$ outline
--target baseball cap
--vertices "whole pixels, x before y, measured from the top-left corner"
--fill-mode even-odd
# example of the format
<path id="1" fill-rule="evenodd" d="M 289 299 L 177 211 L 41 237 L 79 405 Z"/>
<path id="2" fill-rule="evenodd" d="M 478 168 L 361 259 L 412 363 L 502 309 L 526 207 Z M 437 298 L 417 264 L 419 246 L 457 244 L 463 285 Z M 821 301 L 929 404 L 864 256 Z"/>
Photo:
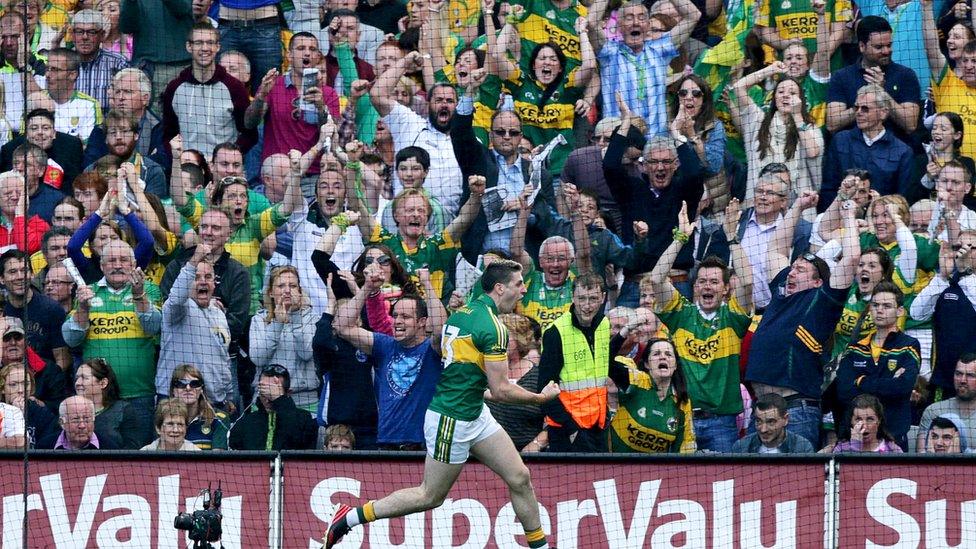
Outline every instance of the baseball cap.
<path id="1" fill-rule="evenodd" d="M 26 334 L 23 322 L 20 318 L 12 317 L 6 317 L 7 326 L 2 336 L 5 337 L 10 334 L 17 333 L 24 335 Z"/>

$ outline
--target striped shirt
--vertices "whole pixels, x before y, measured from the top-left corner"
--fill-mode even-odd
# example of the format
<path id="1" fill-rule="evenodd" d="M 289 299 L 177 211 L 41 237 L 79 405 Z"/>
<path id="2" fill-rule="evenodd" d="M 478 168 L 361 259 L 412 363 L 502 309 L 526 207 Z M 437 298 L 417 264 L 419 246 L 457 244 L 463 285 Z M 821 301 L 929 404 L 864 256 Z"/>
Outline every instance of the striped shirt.
<path id="1" fill-rule="evenodd" d="M 668 63 L 679 54 L 669 33 L 658 39 L 645 41 L 643 49 L 637 54 L 622 42 L 611 41 L 606 43 L 598 54 L 605 117 L 619 116 L 619 111 L 614 94 L 618 91 L 633 111 L 634 116 L 639 116 L 648 122 L 649 135 L 655 135 L 667 132 L 668 119 L 665 101 L 661 100 L 666 94 Z"/>
<path id="2" fill-rule="evenodd" d="M 98 102 L 102 111 L 107 111 L 109 107 L 108 98 L 108 88 L 115 74 L 121 70 L 129 66 L 128 60 L 123 56 L 117 53 L 105 51 L 100 49 L 97 55 L 91 61 L 82 61 L 79 67 L 79 73 L 76 82 L 76 90 L 95 98 Z"/>

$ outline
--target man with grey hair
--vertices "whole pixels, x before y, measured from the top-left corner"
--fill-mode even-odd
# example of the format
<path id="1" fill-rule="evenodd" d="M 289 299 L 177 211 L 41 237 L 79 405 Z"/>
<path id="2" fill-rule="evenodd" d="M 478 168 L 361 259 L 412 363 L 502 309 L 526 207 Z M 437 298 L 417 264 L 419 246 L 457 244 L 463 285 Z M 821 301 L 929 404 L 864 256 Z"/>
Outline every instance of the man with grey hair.
<path id="1" fill-rule="evenodd" d="M 528 209 L 523 209 L 513 233 L 512 251 L 517 250 L 515 259 L 522 265 L 526 291 L 519 303 L 516 311 L 538 322 L 543 330 L 553 323 L 558 317 L 569 310 L 572 304 L 575 275 L 571 274 L 571 267 L 577 259 L 575 249 L 571 241 L 561 236 L 551 236 L 544 240 L 540 248 L 538 267 L 519 241 L 524 239 L 524 227 Z M 591 271 L 587 254 L 585 261 L 578 264 L 580 273 Z"/>
<path id="2" fill-rule="evenodd" d="M 148 156 L 163 166 L 171 164 L 163 152 L 162 127 L 158 116 L 148 108 L 151 96 L 151 80 L 142 70 L 130 67 L 122 69 L 113 76 L 109 93 L 109 102 L 111 109 L 128 113 L 139 122 L 139 129 L 135 151 L 144 156 Z M 88 166 L 109 152 L 106 143 L 105 129 L 101 126 L 96 126 L 89 137 L 84 157 L 83 165 Z"/>
<path id="3" fill-rule="evenodd" d="M 828 147 L 823 165 L 824 171 L 818 210 L 823 211 L 833 202 L 846 170 L 856 168 L 867 170 L 870 174 L 871 188 L 883 195 L 894 194 L 909 195 L 912 187 L 919 184 L 919 177 L 913 166 L 911 147 L 885 128 L 885 123 L 893 107 L 891 96 L 879 84 L 868 84 L 859 88 L 854 106 L 856 127 L 836 133 Z"/>
<path id="4" fill-rule="evenodd" d="M 221 53 L 218 58 L 218 63 L 225 68 L 230 75 L 234 77 L 247 86 L 249 86 L 252 77 L 251 66 L 250 62 L 244 54 L 236 50 L 228 50 Z"/>
<path id="5" fill-rule="evenodd" d="M 0 225 L 0 248 L 15 247 L 30 254 L 40 250 L 43 234 L 50 228 L 47 222 L 37 215 L 30 215 L 26 225 L 26 235 L 24 228 L 25 224 L 24 219 L 26 213 L 25 184 L 24 176 L 18 172 L 13 170 L 0 173 L 0 212 L 11 224 L 11 229 L 4 225 Z"/>
<path id="6" fill-rule="evenodd" d="M 157 367 L 155 341 L 161 330 L 162 316 L 157 304 L 161 299 L 160 289 L 137 266 L 132 248 L 124 241 L 116 240 L 105 245 L 100 256 L 100 264 L 103 278 L 94 284 L 78 287 L 76 295 L 76 306 L 62 326 L 62 334 L 68 346 L 81 349 L 84 361 L 96 357 L 103 358 L 112 366 L 118 381 L 121 399 L 127 402 L 142 425 L 150 426 L 133 438 L 133 444 L 141 443 L 137 448 L 150 442 L 153 436 L 151 427 L 156 395 L 155 376 Z"/>
<path id="7" fill-rule="evenodd" d="M 637 307 L 639 300 L 639 277 L 650 270 L 675 237 L 671 232 L 678 226 L 678 212 L 685 206 L 690 220 L 694 221 L 698 205 L 704 193 L 704 173 L 702 163 L 694 149 L 687 142 L 677 146 L 671 138 L 660 136 L 652 137 L 644 147 L 640 162 L 641 175 L 632 177 L 624 168 L 623 158 L 631 142 L 630 135 L 633 116 L 622 101 L 622 124 L 613 135 L 603 160 L 604 176 L 618 204 L 628 204 L 623 210 L 622 237 L 625 242 L 634 242 L 634 222 L 643 220 L 648 226 L 647 238 L 643 240 L 645 254 L 630 268 L 624 270 L 625 280 L 617 300 L 618 305 Z M 686 273 L 693 267 L 693 257 L 680 255 L 673 267 Z M 687 282 L 687 273 L 683 280 L 673 276 L 672 283 Z"/>
<path id="8" fill-rule="evenodd" d="M 63 400 L 59 407 L 59 423 L 62 428 L 60 432 L 53 432 L 49 438 L 38 441 L 37 447 L 45 449 L 76 450 L 93 450 L 118 449 L 112 438 L 96 432 L 95 427 L 95 410 L 94 403 L 85 396 L 76 395 Z"/>
<path id="9" fill-rule="evenodd" d="M 76 84 L 76 89 L 95 98 L 103 111 L 109 110 L 109 90 L 113 77 L 121 70 L 129 66 L 128 60 L 122 55 L 102 49 L 101 44 L 108 24 L 101 12 L 91 9 L 83 9 L 72 16 L 71 29 L 75 49 L 80 57 L 79 73 Z"/>

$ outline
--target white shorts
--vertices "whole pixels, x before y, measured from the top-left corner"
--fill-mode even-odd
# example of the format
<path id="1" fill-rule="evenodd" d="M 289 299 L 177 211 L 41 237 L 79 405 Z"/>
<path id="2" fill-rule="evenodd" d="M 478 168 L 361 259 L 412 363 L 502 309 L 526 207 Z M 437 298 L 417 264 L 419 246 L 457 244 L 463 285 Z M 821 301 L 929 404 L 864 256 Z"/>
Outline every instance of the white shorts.
<path id="1" fill-rule="evenodd" d="M 478 418 L 473 421 L 463 421 L 429 410 L 425 411 L 424 432 L 428 456 L 437 461 L 450 464 L 464 464 L 467 460 L 472 446 L 498 432 L 502 428 L 492 416 L 487 406 L 483 404 L 482 411 Z"/>

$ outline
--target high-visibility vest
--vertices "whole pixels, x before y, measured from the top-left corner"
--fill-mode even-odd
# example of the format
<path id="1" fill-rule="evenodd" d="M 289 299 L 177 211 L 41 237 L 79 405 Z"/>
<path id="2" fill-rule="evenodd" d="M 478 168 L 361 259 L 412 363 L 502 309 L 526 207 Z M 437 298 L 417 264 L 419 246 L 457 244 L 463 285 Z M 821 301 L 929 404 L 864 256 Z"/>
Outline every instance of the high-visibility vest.
<path id="1" fill-rule="evenodd" d="M 559 332 L 562 345 L 563 365 L 560 375 L 559 385 L 561 390 L 559 398 L 564 407 L 581 428 L 590 428 L 596 425 L 603 429 L 606 425 L 608 389 L 607 384 L 609 356 L 610 328 L 609 321 L 604 317 L 596 329 L 594 335 L 594 343 L 592 352 L 584 334 L 572 324 L 572 312 L 567 312 L 556 319 L 549 329 L 555 329 Z M 559 427 L 557 423 L 547 418 L 548 424 Z"/>

